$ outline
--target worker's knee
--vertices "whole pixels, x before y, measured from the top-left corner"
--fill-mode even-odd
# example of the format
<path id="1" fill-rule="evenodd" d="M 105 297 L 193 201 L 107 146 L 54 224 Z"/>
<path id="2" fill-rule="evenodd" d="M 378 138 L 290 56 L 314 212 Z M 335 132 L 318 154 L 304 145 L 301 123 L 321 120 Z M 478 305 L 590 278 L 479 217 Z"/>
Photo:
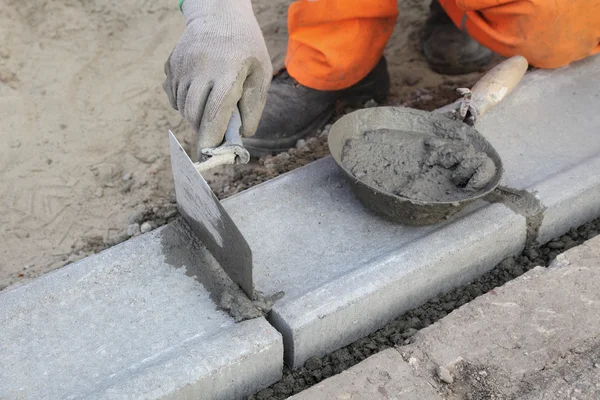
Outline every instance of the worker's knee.
<path id="1" fill-rule="evenodd" d="M 459 8 L 465 13 L 463 23 L 468 32 L 476 39 L 494 51 L 506 56 L 519 55 L 526 57 L 531 65 L 542 68 L 556 68 L 596 53 L 600 51 L 600 0 L 560 0 L 554 1 L 536 0 L 454 0 Z"/>
<path id="2" fill-rule="evenodd" d="M 590 55 L 597 51 L 600 37 L 600 19 L 598 15 L 600 11 L 600 0 L 549 1 L 545 0 L 535 0 L 531 1 L 518 1 L 523 4 L 523 13 L 514 15 L 513 20 L 507 24 L 508 28 L 513 30 L 516 37 L 514 53 L 525 56 L 531 65 L 541 68 L 557 68 Z M 596 2 L 596 16 L 588 19 L 586 15 L 589 4 Z"/>

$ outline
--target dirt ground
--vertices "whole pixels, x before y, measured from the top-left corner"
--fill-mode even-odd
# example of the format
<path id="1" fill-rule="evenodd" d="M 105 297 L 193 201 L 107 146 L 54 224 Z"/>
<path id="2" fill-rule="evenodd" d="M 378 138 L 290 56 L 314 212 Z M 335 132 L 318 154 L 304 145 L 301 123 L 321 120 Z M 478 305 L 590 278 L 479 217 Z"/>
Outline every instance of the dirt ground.
<path id="1" fill-rule="evenodd" d="M 167 129 L 172 129 L 189 151 L 192 147 L 193 131 L 170 106 L 161 86 L 164 78 L 163 65 L 185 26 L 175 0 L 136 0 L 125 2 L 113 0 L 0 0 L 0 289 L 25 279 L 35 277 L 126 239 L 128 224 L 149 222 L 152 229 L 175 217 L 168 151 Z M 400 14 L 395 32 L 386 50 L 392 77 L 392 93 L 388 102 L 430 110 L 455 100 L 455 87 L 472 85 L 478 74 L 460 77 L 441 76 L 430 71 L 418 50 L 418 34 L 426 16 L 429 0 L 399 0 Z M 249 166 L 223 169 L 208 176 L 214 190 L 222 198 L 327 154 L 325 132 L 281 156 L 260 160 Z M 267 42 L 275 69 L 282 67 L 287 39 L 286 20 L 287 0 L 254 0 L 253 4 Z"/>

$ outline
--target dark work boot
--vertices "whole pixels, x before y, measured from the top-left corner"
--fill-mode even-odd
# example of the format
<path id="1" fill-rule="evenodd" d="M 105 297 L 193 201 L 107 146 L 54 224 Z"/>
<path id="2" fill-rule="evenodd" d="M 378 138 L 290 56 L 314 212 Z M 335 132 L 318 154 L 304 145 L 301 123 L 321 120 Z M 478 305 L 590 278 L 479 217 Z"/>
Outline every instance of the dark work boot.
<path id="1" fill-rule="evenodd" d="M 432 0 L 430 11 L 421 39 L 421 49 L 430 67 L 436 72 L 450 75 L 474 72 L 489 64 L 493 56 L 491 51 L 474 40 L 466 33 L 457 28 L 445 12 L 437 0 Z"/>
<path id="2" fill-rule="evenodd" d="M 370 73 L 358 83 L 346 89 L 335 91 L 322 91 L 309 88 L 298 83 L 285 71 L 274 77 L 268 93 L 266 104 L 257 131 L 254 136 L 243 139 L 244 145 L 253 157 L 258 157 L 283 151 L 295 146 L 298 140 L 305 137 L 323 127 L 333 115 L 338 101 L 344 104 L 362 104 L 371 99 L 380 102 L 387 96 L 390 86 L 390 81 L 386 61 L 383 57 Z"/>

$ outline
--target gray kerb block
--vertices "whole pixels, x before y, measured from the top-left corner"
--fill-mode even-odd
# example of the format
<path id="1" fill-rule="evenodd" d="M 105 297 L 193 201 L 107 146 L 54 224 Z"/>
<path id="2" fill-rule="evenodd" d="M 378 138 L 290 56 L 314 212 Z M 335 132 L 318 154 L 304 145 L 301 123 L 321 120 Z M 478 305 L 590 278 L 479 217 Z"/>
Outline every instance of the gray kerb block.
<path id="1" fill-rule="evenodd" d="M 236 324 L 226 313 L 217 309 L 203 285 L 194 278 L 186 275 L 205 250 L 190 233 L 184 223 L 176 222 L 18 287 L 0 293 L 0 398 L 36 399 L 179 399 L 241 399 L 281 378 L 283 353 L 281 336 L 263 317 Z"/>
<path id="2" fill-rule="evenodd" d="M 493 109 L 478 122 L 477 128 L 494 146 L 502 157 L 505 168 L 505 174 L 501 185 L 532 193 L 546 209 L 536 240 L 539 245 L 575 227 L 600 216 L 600 78 L 600 56 L 594 56 L 560 69 L 535 71 L 526 75 L 516 89 L 500 104 Z"/>
<path id="3" fill-rule="evenodd" d="M 372 332 L 399 315 L 436 295 L 466 283 L 485 272 L 506 257 L 521 251 L 525 242 L 525 218 L 500 204 L 476 203 L 452 220 L 435 226 L 413 227 L 390 223 L 368 212 L 355 198 L 331 156 L 225 200 L 224 205 L 248 241 L 253 251 L 256 289 L 268 295 L 283 290 L 286 296 L 276 303 L 268 319 L 283 335 L 286 363 L 294 368 L 302 365 L 307 358 L 326 354 Z"/>

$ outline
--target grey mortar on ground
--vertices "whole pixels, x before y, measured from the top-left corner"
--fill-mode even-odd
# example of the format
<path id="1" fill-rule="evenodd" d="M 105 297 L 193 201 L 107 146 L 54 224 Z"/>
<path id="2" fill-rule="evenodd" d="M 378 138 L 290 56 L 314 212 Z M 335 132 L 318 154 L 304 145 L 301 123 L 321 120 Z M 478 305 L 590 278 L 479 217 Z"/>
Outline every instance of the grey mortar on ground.
<path id="1" fill-rule="evenodd" d="M 464 200 L 485 189 L 495 176 L 497 171 L 493 160 L 484 152 L 477 149 L 466 138 L 434 136 L 388 129 L 379 129 L 366 132 L 359 137 L 350 139 L 346 142 L 342 152 L 342 163 L 356 178 L 380 190 L 413 200 L 432 202 L 450 202 Z"/>
<path id="2" fill-rule="evenodd" d="M 293 371 L 285 367 L 283 377 L 280 381 L 250 397 L 251 400 L 272 400 L 285 399 L 353 366 L 370 356 L 391 347 L 399 346 L 410 343 L 410 338 L 419 330 L 443 318 L 455 309 L 519 276 L 537 266 L 548 266 L 559 254 L 588 240 L 600 233 L 600 218 L 573 229 L 561 236 L 538 248 L 528 247 L 519 255 L 505 259 L 490 271 L 467 285 L 431 299 L 421 306 L 406 313 L 377 331 L 349 345 L 320 358 L 312 357 L 301 367 Z"/>

